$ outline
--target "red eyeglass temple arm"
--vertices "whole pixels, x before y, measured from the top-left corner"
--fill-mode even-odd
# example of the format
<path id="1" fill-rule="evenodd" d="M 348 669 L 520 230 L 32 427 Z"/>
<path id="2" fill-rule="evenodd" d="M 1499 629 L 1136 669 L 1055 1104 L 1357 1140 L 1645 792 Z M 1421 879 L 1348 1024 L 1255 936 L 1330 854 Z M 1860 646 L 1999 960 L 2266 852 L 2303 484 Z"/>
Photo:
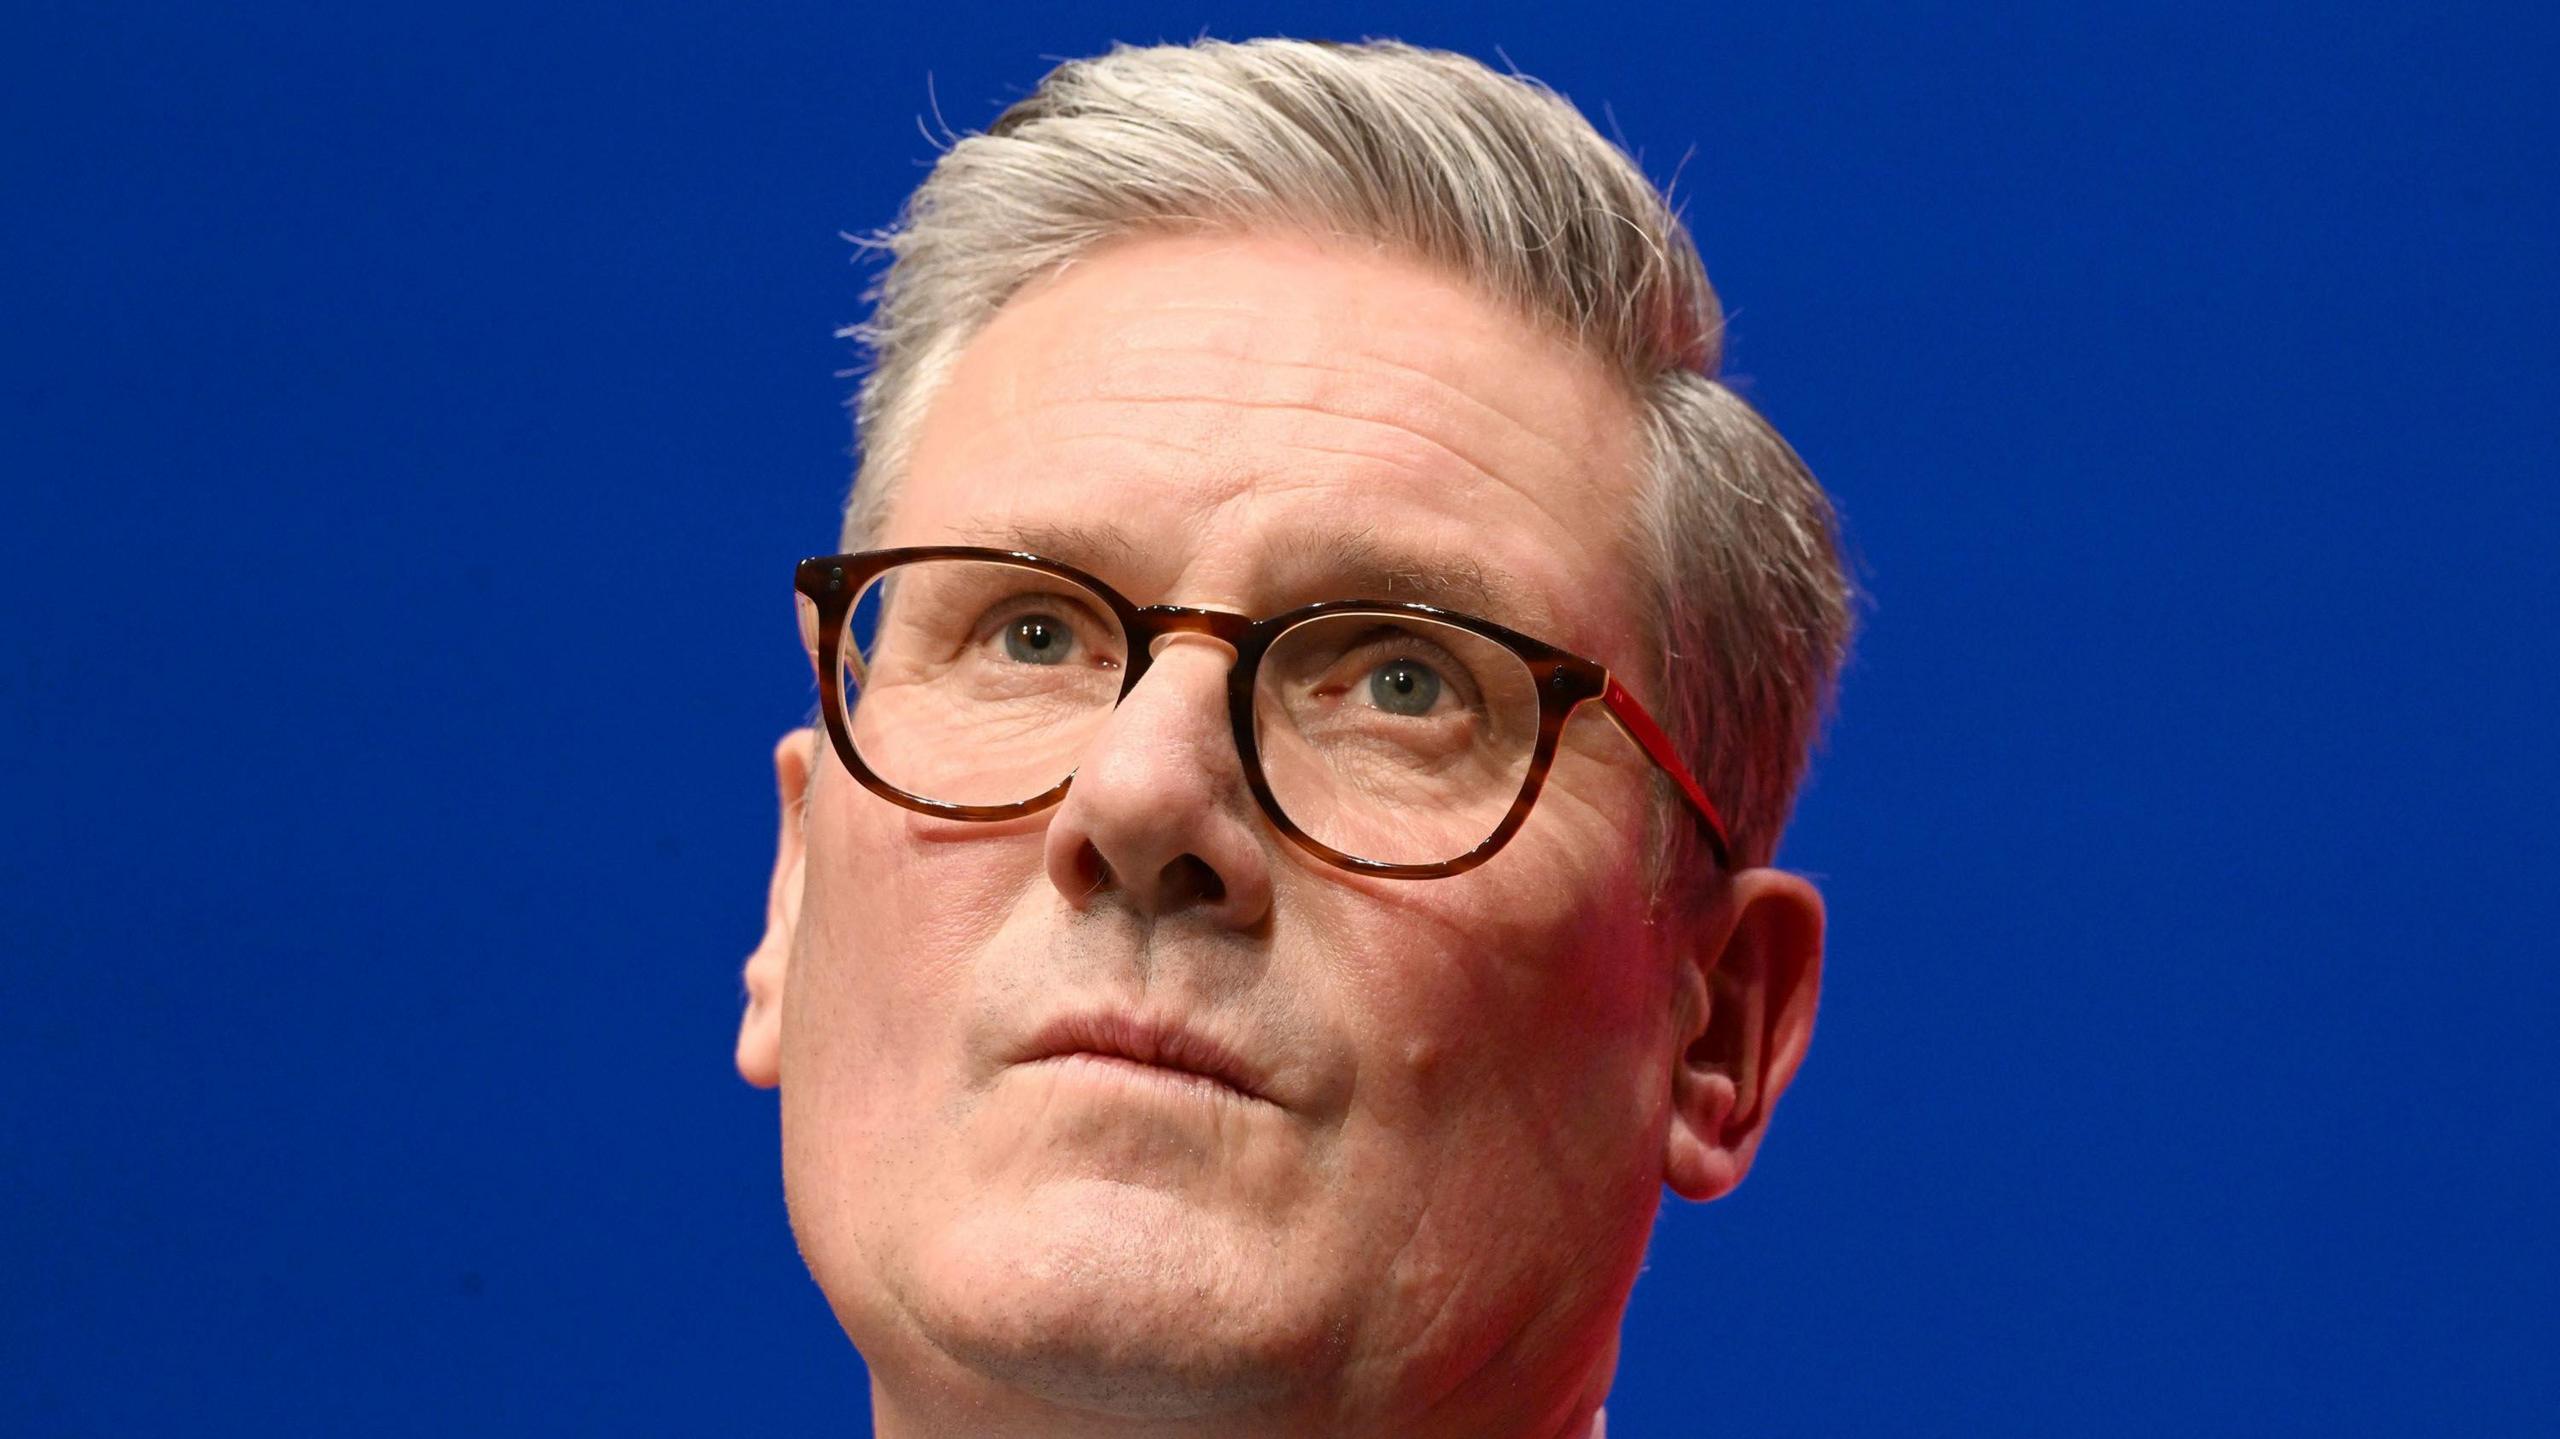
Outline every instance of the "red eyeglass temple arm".
<path id="1" fill-rule="evenodd" d="M 1613 674 L 1608 679 L 1601 699 L 1612 717 L 1638 746 L 1677 783 L 1705 823 L 1716 860 L 1721 868 L 1732 869 L 1727 830 L 1717 811 L 1675 751 L 1667 735 Z"/>

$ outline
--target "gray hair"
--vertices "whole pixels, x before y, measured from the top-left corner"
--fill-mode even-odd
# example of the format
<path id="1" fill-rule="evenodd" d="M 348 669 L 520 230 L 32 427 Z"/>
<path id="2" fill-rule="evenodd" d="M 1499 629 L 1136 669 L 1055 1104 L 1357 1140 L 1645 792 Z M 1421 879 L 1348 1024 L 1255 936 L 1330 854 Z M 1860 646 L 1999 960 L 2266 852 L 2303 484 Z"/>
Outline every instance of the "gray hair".
<path id="1" fill-rule="evenodd" d="M 843 547 L 858 550 L 879 532 L 923 410 L 969 340 L 1020 288 L 1109 240 L 1141 232 L 1270 227 L 1364 238 L 1443 266 L 1612 364 L 1639 402 L 1648 461 L 1627 540 L 1655 650 L 1664 724 L 1727 821 L 1737 867 L 1770 862 L 1847 649 L 1853 589 L 1840 563 L 1831 504 L 1795 452 L 1750 406 L 1717 381 L 1723 316 L 1693 241 L 1661 193 L 1565 99 L 1531 79 L 1497 73 L 1468 57 L 1385 42 L 1344 45 L 1271 40 L 1132 48 L 1060 65 L 986 131 L 952 142 L 892 227 L 869 242 L 890 254 L 870 321 L 843 332 L 868 346 L 873 362 L 854 405 L 860 464 L 844 523 Z M 1655 806 L 1663 875 L 1698 874 L 1695 828 Z"/>

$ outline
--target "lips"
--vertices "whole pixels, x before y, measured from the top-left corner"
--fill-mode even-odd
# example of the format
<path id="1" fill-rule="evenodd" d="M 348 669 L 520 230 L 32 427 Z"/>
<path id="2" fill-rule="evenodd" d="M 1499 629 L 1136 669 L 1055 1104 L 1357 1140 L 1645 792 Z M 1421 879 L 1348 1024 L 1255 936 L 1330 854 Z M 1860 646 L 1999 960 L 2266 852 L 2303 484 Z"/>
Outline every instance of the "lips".
<path id="1" fill-rule="evenodd" d="M 1178 1023 L 1107 1011 L 1088 1011 L 1063 1017 L 1040 1028 L 1012 1062 L 1023 1064 L 1088 1057 L 1128 1063 L 1205 1079 L 1241 1097 L 1271 1103 L 1263 1078 L 1229 1048 Z"/>

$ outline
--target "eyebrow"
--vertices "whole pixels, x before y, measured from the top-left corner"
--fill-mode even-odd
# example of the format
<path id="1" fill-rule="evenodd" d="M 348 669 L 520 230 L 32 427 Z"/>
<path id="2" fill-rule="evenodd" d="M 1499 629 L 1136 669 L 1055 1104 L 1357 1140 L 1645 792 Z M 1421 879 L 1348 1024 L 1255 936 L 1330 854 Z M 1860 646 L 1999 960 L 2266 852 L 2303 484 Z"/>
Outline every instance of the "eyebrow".
<path id="1" fill-rule="evenodd" d="M 1126 567 L 1136 554 L 1136 545 L 1114 526 L 1034 521 L 1007 521 L 969 526 L 964 529 L 961 542 L 1027 553 L 1101 574 Z"/>
<path id="2" fill-rule="evenodd" d="M 1551 609 L 1527 586 L 1469 554 L 1431 547 L 1408 549 L 1381 541 L 1374 526 L 1329 532 L 1289 534 L 1279 538 L 1273 564 L 1258 578 L 1269 590 L 1288 599 L 1363 599 L 1418 603 L 1505 621 L 1545 622 Z M 1103 575 L 1132 568 L 1141 548 L 1117 526 L 1029 521 L 1010 521 L 969 528 L 966 541 L 1031 553 Z"/>
<path id="3" fill-rule="evenodd" d="M 1527 587 L 1467 554 L 1430 548 L 1412 550 L 1382 542 L 1372 527 L 1321 534 L 1290 536 L 1283 540 L 1280 566 L 1273 578 L 1280 589 L 1314 598 L 1321 587 L 1343 597 L 1420 603 L 1491 618 L 1544 619 L 1547 610 Z"/>

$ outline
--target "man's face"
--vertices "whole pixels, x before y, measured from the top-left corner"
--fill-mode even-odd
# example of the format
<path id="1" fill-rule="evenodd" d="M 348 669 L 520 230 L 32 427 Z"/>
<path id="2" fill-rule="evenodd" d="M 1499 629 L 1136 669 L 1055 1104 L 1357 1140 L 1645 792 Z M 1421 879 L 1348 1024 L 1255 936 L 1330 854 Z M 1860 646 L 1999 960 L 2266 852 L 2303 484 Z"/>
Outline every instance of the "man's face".
<path id="1" fill-rule="evenodd" d="M 1608 1343 L 1659 1193 L 1677 1019 L 1671 969 L 1646 915 L 1644 761 L 1592 711 L 1577 717 L 1528 824 L 1492 862 L 1450 879 L 1384 881 L 1326 866 L 1282 840 L 1254 808 L 1227 725 L 1223 650 L 1174 641 L 1086 751 L 1063 803 L 1027 821 L 966 825 L 883 803 L 822 754 L 808 792 L 806 885 L 780 1026 L 785 1172 L 792 1221 L 807 1262 L 874 1371 L 961 1393 L 982 1380 L 1076 1407 L 1134 1414 L 1252 1412 L 1319 1424 L 1423 1402 L 1507 1366 L 1561 1365 Z M 1349 536 L 1423 574 L 1475 567 L 1509 591 L 1488 617 L 1635 675 L 1644 669 L 1621 544 L 1640 458 L 1631 402 L 1603 366 L 1436 272 L 1403 260 L 1273 235 L 1124 241 L 1016 298 L 968 348 L 924 418 L 881 545 L 976 543 L 1031 550 L 1086 567 L 1134 600 L 1271 613 L 1323 598 L 1388 598 L 1328 559 Z M 1085 1017 L 1186 1032 L 1231 1055 L 1258 1096 L 1134 1063 L 1017 1062 L 1052 1024 Z"/>

